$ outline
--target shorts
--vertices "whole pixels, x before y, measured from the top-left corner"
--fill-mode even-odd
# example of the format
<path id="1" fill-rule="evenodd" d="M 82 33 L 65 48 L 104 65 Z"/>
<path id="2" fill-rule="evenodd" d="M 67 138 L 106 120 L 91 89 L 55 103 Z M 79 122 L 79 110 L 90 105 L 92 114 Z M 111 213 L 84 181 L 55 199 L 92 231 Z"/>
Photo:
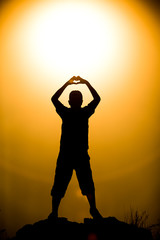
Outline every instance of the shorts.
<path id="1" fill-rule="evenodd" d="M 64 197 L 66 191 L 69 183 L 71 179 L 73 172 L 74 169 L 76 173 L 76 174 L 82 194 L 84 195 L 93 194 L 95 190 L 94 184 L 92 176 L 92 172 L 91 170 L 88 152 L 82 152 L 84 153 L 66 154 L 60 153 L 57 160 L 57 164 L 55 173 L 55 177 L 53 186 L 51 191 L 51 195 L 53 196 Z"/>

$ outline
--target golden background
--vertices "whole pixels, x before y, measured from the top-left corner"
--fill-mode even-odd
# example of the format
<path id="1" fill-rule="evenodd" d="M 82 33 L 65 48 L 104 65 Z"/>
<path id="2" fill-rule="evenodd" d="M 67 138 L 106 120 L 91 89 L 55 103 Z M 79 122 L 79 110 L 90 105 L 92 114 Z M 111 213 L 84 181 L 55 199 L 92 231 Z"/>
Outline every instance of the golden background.
<path id="1" fill-rule="evenodd" d="M 122 221 L 131 209 L 148 212 L 150 224 L 156 223 L 159 217 L 159 171 L 159 108 L 159 30 L 157 12 L 148 4 L 142 1 L 134 1 L 130 0 L 122 1 L 92 1 L 46 1 L 42 0 L 24 1 L 1 1 L 0 28 L 0 89 L 1 93 L 0 110 L 0 127 L 1 131 L 0 148 L 0 228 L 6 228 L 9 235 L 13 235 L 21 227 L 25 224 L 34 222 L 47 217 L 51 210 L 51 201 L 50 192 L 52 185 L 58 152 L 61 129 L 61 121 L 50 100 L 55 91 L 74 75 L 79 75 L 89 81 L 97 91 L 102 99 L 95 113 L 90 120 L 89 139 L 89 151 L 96 190 L 97 206 L 104 217 L 114 216 Z M 85 197 L 81 195 L 76 178 L 74 174 L 65 196 L 60 205 L 59 215 L 67 218 L 72 221 L 82 222 L 84 217 L 90 217 L 88 203 Z M 73 89 L 80 89 L 84 96 L 84 106 L 92 99 L 86 86 L 68 86 L 60 100 L 68 106 L 68 94 Z"/>

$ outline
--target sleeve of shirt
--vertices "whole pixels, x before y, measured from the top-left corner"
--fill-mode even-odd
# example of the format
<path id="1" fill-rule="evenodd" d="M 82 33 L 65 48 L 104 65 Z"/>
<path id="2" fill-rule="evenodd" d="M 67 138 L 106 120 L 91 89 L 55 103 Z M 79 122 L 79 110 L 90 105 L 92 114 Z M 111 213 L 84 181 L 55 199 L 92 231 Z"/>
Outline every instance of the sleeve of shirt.
<path id="1" fill-rule="evenodd" d="M 85 108 L 84 106 L 84 109 L 86 113 L 88 118 L 95 112 L 95 109 L 97 106 L 98 105 L 96 101 L 95 103 L 94 99 L 93 101 L 89 103 Z"/>
<path id="2" fill-rule="evenodd" d="M 65 114 L 65 113 L 68 108 L 63 105 L 60 101 L 57 101 L 54 105 L 56 109 L 56 111 L 61 118 L 63 118 Z"/>

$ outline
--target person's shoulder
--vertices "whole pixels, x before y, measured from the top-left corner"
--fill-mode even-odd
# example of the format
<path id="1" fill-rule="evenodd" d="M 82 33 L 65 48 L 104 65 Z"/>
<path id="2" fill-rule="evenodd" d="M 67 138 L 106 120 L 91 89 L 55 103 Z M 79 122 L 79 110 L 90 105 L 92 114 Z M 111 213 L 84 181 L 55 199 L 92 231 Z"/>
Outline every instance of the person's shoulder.
<path id="1" fill-rule="evenodd" d="M 92 107 L 92 103 L 89 103 L 89 104 L 85 106 L 82 108 L 80 108 L 84 110 L 82 111 L 87 111 Z"/>
<path id="2" fill-rule="evenodd" d="M 87 105 L 83 107 L 82 106 L 81 111 L 83 114 L 88 113 L 89 109 L 90 109 L 88 105 Z"/>
<path id="3" fill-rule="evenodd" d="M 81 111 L 84 112 L 88 109 L 88 104 L 87 106 L 81 107 Z"/>
<path id="4" fill-rule="evenodd" d="M 65 106 L 64 105 L 63 110 L 65 113 L 69 113 L 70 112 L 70 108 L 69 108 Z"/>
<path id="5" fill-rule="evenodd" d="M 69 108 L 65 106 L 61 103 L 60 103 L 56 105 L 56 111 L 59 115 L 62 119 L 68 112 L 69 110 Z"/>
<path id="6" fill-rule="evenodd" d="M 91 102 L 87 105 L 84 107 L 83 108 L 84 115 L 85 113 L 88 118 L 95 112 L 95 106 L 93 101 Z"/>

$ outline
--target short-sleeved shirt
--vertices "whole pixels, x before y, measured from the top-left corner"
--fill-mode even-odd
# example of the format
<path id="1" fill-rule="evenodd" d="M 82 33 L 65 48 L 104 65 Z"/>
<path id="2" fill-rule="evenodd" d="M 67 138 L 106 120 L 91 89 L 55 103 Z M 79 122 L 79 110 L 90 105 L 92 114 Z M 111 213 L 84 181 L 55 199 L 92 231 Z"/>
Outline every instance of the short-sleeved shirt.
<path id="1" fill-rule="evenodd" d="M 74 152 L 74 149 L 77 154 L 78 150 L 80 152 L 85 151 L 89 148 L 88 143 L 88 127 L 89 129 L 88 121 L 90 117 L 94 112 L 97 105 L 97 103 L 93 100 L 92 102 L 85 107 L 77 109 L 69 108 L 65 107 L 63 104 L 58 101 L 55 105 L 56 109 L 57 114 L 58 113 L 62 120 L 62 129 L 60 145 L 60 150 L 67 152 Z"/>

